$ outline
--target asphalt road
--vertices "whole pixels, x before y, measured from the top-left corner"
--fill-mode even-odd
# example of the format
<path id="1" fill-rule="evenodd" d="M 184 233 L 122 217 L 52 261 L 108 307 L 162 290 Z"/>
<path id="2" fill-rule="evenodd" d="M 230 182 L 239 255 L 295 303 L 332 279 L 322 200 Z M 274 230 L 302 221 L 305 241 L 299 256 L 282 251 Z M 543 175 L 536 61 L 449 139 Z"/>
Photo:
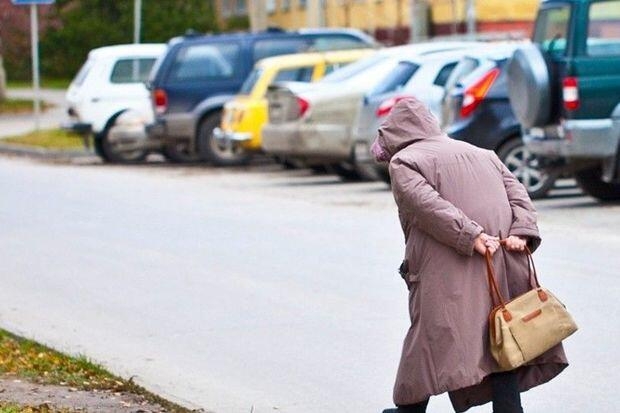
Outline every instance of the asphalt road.
<path id="1" fill-rule="evenodd" d="M 373 413 L 391 405 L 391 388 L 407 323 L 405 287 L 395 271 L 402 255 L 402 239 L 391 195 L 381 183 L 345 184 L 330 176 L 313 176 L 304 171 L 282 171 L 269 165 L 233 170 L 157 166 L 117 167 L 98 165 L 55 165 L 0 158 L 0 279 L 0 326 L 69 352 L 83 354 L 165 396 L 218 413 L 263 412 L 325 413 L 330 412 Z M 619 332 L 620 204 L 602 205 L 569 187 L 538 203 L 543 244 L 536 256 L 542 282 L 566 303 L 582 329 L 565 344 L 572 365 L 556 380 L 522 395 L 527 413 L 574 412 L 617 413 L 620 354 L 617 350 Z M 432 398 L 428 413 L 451 411 L 446 396 Z M 491 412 L 490 405 L 469 411 Z"/>

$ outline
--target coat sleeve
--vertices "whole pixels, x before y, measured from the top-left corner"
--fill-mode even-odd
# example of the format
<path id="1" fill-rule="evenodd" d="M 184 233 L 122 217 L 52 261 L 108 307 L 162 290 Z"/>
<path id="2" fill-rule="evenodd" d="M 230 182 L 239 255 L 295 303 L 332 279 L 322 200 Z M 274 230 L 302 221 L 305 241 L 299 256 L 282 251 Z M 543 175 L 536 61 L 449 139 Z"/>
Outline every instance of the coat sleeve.
<path id="1" fill-rule="evenodd" d="M 400 211 L 413 216 L 413 225 L 447 246 L 454 248 L 459 254 L 472 256 L 474 250 L 474 242 L 476 238 L 484 230 L 481 226 L 469 218 L 459 209 L 440 195 L 415 168 L 400 159 L 393 159 L 390 165 L 390 174 L 394 196 Z"/>
<path id="2" fill-rule="evenodd" d="M 537 249 L 541 242 L 541 238 L 537 224 L 537 216 L 535 208 L 525 188 L 500 160 L 494 155 L 496 164 L 500 169 L 511 209 L 512 211 L 512 223 L 508 235 L 520 236 L 528 239 L 528 246 L 532 252 Z"/>

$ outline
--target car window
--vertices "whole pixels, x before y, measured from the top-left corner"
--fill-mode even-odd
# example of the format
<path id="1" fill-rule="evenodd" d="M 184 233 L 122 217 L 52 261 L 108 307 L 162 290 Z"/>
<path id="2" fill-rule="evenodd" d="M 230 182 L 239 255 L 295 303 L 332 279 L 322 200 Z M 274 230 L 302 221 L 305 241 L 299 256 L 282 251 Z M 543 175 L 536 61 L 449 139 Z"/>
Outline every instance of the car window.
<path id="1" fill-rule="evenodd" d="M 454 62 L 447 64 L 441 68 L 435 79 L 433 83 L 434 84 L 441 87 L 444 87 L 450 75 L 453 71 L 457 64 L 457 62 Z"/>
<path id="2" fill-rule="evenodd" d="M 329 74 L 350 64 L 352 63 L 350 62 L 340 62 L 338 63 L 334 63 L 326 64 L 325 69 L 325 75 Z"/>
<path id="3" fill-rule="evenodd" d="M 314 68 L 314 66 L 310 66 L 308 67 L 303 67 L 299 68 L 291 69 L 280 70 L 273 81 L 273 82 L 282 81 L 292 81 L 309 82 L 311 81 Z"/>
<path id="4" fill-rule="evenodd" d="M 293 54 L 302 52 L 307 50 L 309 46 L 307 40 L 300 38 L 295 39 L 277 38 L 269 39 L 257 40 L 254 44 L 253 58 L 255 62 L 266 57 L 287 54 Z"/>
<path id="5" fill-rule="evenodd" d="M 137 59 L 122 59 L 117 61 L 114 66 L 111 73 L 110 78 L 110 83 L 141 83 L 146 81 L 150 71 L 156 59 L 154 58 L 141 58 Z"/>
<path id="6" fill-rule="evenodd" d="M 571 10 L 571 5 L 562 5 L 562 6 L 544 9 L 541 10 L 537 19 L 534 34 L 534 42 L 541 45 L 543 49 L 549 52 L 559 54 L 564 54 L 567 46 L 567 40 Z"/>
<path id="7" fill-rule="evenodd" d="M 229 79 L 234 77 L 236 73 L 235 68 L 240 66 L 239 63 L 240 48 L 238 44 L 230 43 L 215 43 L 213 44 L 203 44 L 186 46 L 181 48 L 176 56 L 170 72 L 170 80 L 179 82 L 186 81 L 225 79 Z"/>
<path id="8" fill-rule="evenodd" d="M 94 64 L 93 60 L 89 59 L 88 59 L 83 65 L 78 72 L 74 78 L 72 82 L 72 84 L 76 85 L 77 86 L 81 86 L 84 82 L 87 76 Z"/>
<path id="9" fill-rule="evenodd" d="M 368 47 L 362 40 L 352 36 L 340 35 L 321 35 L 312 38 L 311 46 L 311 50 L 316 51 L 338 50 Z"/>
<path id="10" fill-rule="evenodd" d="M 252 90 L 262 74 L 264 69 L 258 68 L 254 68 L 250 73 L 242 85 L 241 90 L 240 88 L 239 94 L 248 95 L 252 92 Z"/>
<path id="11" fill-rule="evenodd" d="M 587 46 L 587 54 L 593 56 L 620 55 L 620 0 L 592 3 L 589 10 L 589 16 Z"/>
<path id="12" fill-rule="evenodd" d="M 444 87 L 446 97 L 451 91 L 463 78 L 471 73 L 478 67 L 480 63 L 476 58 L 466 57 L 461 59 L 455 67 L 451 72 L 446 81 Z"/>
<path id="13" fill-rule="evenodd" d="M 369 96 L 373 96 L 395 91 L 403 87 L 419 68 L 419 65 L 409 62 L 400 62 L 385 76 L 369 94 Z"/>

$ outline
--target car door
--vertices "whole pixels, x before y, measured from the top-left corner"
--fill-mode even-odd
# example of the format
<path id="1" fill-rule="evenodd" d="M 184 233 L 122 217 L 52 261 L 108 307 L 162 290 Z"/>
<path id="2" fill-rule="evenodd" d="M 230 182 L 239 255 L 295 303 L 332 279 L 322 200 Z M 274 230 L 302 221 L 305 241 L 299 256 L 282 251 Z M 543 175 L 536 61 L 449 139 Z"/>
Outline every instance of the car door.
<path id="1" fill-rule="evenodd" d="M 609 118 L 613 110 L 620 102 L 620 0 L 604 0 L 582 5 L 588 9 L 583 11 L 588 15 L 586 30 L 587 36 L 583 36 L 578 40 L 586 40 L 575 45 L 576 54 L 571 74 L 577 79 L 579 106 L 576 110 L 566 111 L 566 118 L 584 119 Z"/>

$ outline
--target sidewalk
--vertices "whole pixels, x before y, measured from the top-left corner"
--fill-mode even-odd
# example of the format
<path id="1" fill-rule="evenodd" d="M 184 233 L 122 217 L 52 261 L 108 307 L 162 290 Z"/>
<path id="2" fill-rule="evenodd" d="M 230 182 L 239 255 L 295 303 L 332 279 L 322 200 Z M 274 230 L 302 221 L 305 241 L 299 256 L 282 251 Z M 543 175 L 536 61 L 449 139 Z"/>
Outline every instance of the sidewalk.
<path id="1" fill-rule="evenodd" d="M 65 90 L 59 90 L 44 89 L 40 91 L 42 100 L 54 105 L 55 106 L 41 113 L 40 126 L 41 129 L 47 129 L 58 128 L 65 117 Z M 35 130 L 34 114 L 24 114 L 16 115 L 0 115 L 0 138 L 28 133 Z M 30 89 L 10 89 L 6 92 L 9 98 L 34 99 L 34 92 Z"/>

